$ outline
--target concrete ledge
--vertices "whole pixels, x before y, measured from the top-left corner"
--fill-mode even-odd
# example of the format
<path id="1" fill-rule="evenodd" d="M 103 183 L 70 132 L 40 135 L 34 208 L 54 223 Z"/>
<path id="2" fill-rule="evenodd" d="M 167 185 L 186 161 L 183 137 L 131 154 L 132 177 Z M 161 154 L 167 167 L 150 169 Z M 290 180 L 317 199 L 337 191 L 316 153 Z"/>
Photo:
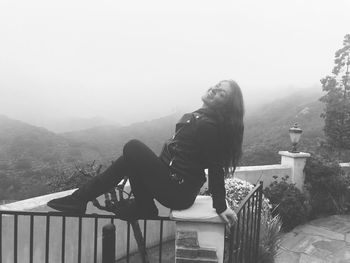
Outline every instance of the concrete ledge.
<path id="1" fill-rule="evenodd" d="M 285 156 L 295 158 L 307 158 L 311 156 L 311 154 L 309 153 L 302 152 L 294 153 L 287 151 L 279 151 L 278 153 L 283 156 Z"/>
<path id="2" fill-rule="evenodd" d="M 274 165 L 269 165 L 251 166 L 245 166 L 237 167 L 235 171 L 235 175 L 237 173 L 251 171 L 262 171 L 279 170 L 283 170 L 288 169 L 291 167 L 287 165 L 276 164 Z"/>
<path id="3" fill-rule="evenodd" d="M 19 201 L 3 205 L 0 206 L 0 210 L 6 210 L 25 211 L 35 209 L 36 209 L 41 206 L 46 206 L 47 202 L 55 198 L 58 198 L 66 196 L 70 194 L 76 190 L 77 189 L 72 189 L 70 190 L 64 191 L 50 194 L 36 197 Z"/>
<path id="4" fill-rule="evenodd" d="M 214 208 L 212 206 L 212 198 L 209 196 L 197 196 L 197 197 L 194 203 L 190 208 L 183 210 L 172 210 L 170 214 L 170 218 L 173 220 L 178 221 L 194 222 L 217 223 L 224 223 L 224 222 L 216 212 Z"/>
<path id="5" fill-rule="evenodd" d="M 235 177 L 248 182 L 255 185 L 261 181 L 263 181 L 264 188 L 268 186 L 275 180 L 273 176 L 277 176 L 279 179 L 288 175 L 291 179 L 292 171 L 292 166 L 285 164 L 276 164 L 274 165 L 249 166 L 236 167 L 237 168 L 234 174 Z"/>

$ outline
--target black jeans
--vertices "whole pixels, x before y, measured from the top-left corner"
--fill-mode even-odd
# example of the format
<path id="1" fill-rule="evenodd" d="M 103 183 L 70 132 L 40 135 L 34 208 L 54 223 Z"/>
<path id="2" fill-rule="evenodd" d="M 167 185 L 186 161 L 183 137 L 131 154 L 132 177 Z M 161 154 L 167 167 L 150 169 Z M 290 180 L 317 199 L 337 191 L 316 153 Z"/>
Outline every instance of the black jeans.
<path id="1" fill-rule="evenodd" d="M 143 209 L 151 209 L 155 206 L 153 198 L 165 206 L 172 209 L 184 209 L 190 207 L 193 203 L 199 190 L 199 186 L 194 186 L 184 180 L 183 184 L 175 180 L 170 176 L 172 172 L 168 166 L 149 148 L 144 144 L 137 140 L 130 140 L 124 147 L 122 156 L 120 157 L 100 175 L 94 178 L 87 184 L 86 191 L 84 191 L 84 186 L 79 189 L 81 194 L 85 195 L 87 200 L 91 200 L 114 187 L 126 176 L 129 178 L 131 188 L 138 206 Z"/>

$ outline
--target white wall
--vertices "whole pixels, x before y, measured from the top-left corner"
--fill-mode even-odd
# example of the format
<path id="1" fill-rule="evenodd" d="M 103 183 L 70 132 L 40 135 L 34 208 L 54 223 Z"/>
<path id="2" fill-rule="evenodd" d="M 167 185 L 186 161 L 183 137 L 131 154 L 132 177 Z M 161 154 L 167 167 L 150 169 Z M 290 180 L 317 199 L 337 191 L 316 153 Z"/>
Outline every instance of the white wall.
<path id="1" fill-rule="evenodd" d="M 278 164 L 277 165 L 273 165 L 251 166 L 247 166 L 237 167 L 236 172 L 235 170 L 234 176 L 238 178 L 249 182 L 253 184 L 256 184 L 263 180 L 263 184 L 264 188 L 270 185 L 274 180 L 273 176 L 277 176 L 279 180 L 286 175 L 289 176 L 290 181 L 291 177 L 292 170 L 290 166 L 282 165 Z"/>
<path id="2" fill-rule="evenodd" d="M 0 206 L 0 210 L 45 211 L 54 211 L 45 205 L 51 199 L 71 194 L 72 190 L 62 192 L 25 200 L 5 205 Z M 66 235 L 65 256 L 66 262 L 77 262 L 78 240 L 78 218 L 69 217 L 66 221 Z M 46 217 L 35 216 L 34 227 L 34 262 L 39 263 L 45 263 L 45 245 Z M 2 216 L 2 239 L 3 243 L 2 252 L 3 259 L 2 263 L 13 263 L 13 224 L 14 220 L 13 216 L 7 215 Z M 50 262 L 61 262 L 62 225 L 62 220 L 58 217 L 51 217 L 50 226 Z M 18 227 L 18 262 L 24 263 L 29 262 L 29 216 L 19 216 Z M 93 262 L 93 255 L 94 219 L 86 218 L 82 218 L 82 262 L 86 263 Z M 120 258 L 126 256 L 127 237 L 127 226 L 126 222 L 119 220 L 114 221 L 117 230 L 116 237 L 116 258 Z M 147 221 L 147 246 L 151 247 L 159 243 L 160 231 L 160 221 Z M 175 223 L 171 221 L 164 221 L 163 230 L 163 242 L 174 238 L 175 228 Z M 101 262 L 102 227 L 106 224 L 110 222 L 110 219 L 98 219 L 98 238 L 97 242 L 98 246 L 98 262 Z M 87 214 L 97 213 L 100 214 L 111 214 L 107 212 L 99 210 L 93 206 L 90 201 L 87 210 Z M 131 242 L 130 251 L 136 251 L 137 247 L 131 229 Z M 161 216 L 169 216 L 169 209 L 159 207 Z M 99 198 L 100 203 L 104 203 L 104 197 Z M 143 231 L 143 220 L 140 221 L 141 230 Z"/>

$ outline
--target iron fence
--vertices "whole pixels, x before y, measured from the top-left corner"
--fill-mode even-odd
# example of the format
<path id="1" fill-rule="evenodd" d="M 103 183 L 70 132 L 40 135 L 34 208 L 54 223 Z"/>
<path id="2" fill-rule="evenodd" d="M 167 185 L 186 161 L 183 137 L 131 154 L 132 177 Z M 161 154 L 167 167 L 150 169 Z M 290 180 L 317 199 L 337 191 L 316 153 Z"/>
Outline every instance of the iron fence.
<path id="1" fill-rule="evenodd" d="M 100 239 L 102 235 L 98 230 L 102 228 L 101 220 L 105 226 L 107 220 L 114 225 L 117 217 L 113 215 L 87 214 L 81 215 L 77 215 L 59 212 L 14 211 L 0 210 L 0 262 L 3 263 L 11 262 L 16 263 L 23 263 L 19 258 L 19 252 L 23 258 L 23 249 L 27 253 L 26 258 L 26 262 L 33 263 L 43 262 L 48 263 L 52 262 L 56 263 L 59 262 L 64 263 L 73 261 L 67 260 L 66 251 L 67 246 L 72 246 L 72 244 L 66 244 L 68 231 L 76 231 L 75 246 L 77 248 L 74 262 L 80 263 L 87 262 L 82 260 L 82 239 L 86 230 L 93 233 L 88 247 L 93 250 L 88 252 L 93 255 L 89 262 L 101 262 L 102 252 L 98 253 L 101 248 Z M 159 217 L 151 220 L 159 222 L 159 262 L 162 262 L 163 225 L 165 221 L 169 221 L 169 217 Z M 131 253 L 131 226 L 132 222 L 126 222 L 127 226 L 126 231 L 126 262 L 128 263 Z M 150 220 L 140 220 L 143 229 L 144 245 L 146 248 L 147 234 L 147 225 Z M 86 219 L 93 220 L 92 229 L 87 229 L 83 228 L 83 224 Z M 66 224 L 70 224 L 73 218 L 79 227 L 71 229 Z M 4 240 L 3 235 L 5 231 L 12 234 L 11 240 Z M 8 257 L 8 252 L 5 260 L 4 249 L 13 252 L 10 260 Z M 13 229 L 3 229 L 5 219 L 7 222 L 6 226 Z M 55 229 L 49 225 L 55 220 Z M 27 234 L 23 236 L 18 232 L 23 232 L 24 228 Z M 36 233 L 38 228 L 44 231 L 40 234 Z M 36 254 L 38 249 L 41 250 L 39 258 Z M 50 241 L 55 243 L 57 247 L 50 245 Z M 35 247 L 39 241 L 41 248 Z M 56 261 L 58 253 L 61 261 Z M 53 260 L 51 254 L 55 254 L 56 258 Z M 60 226 L 57 231 L 57 219 Z M 84 240 L 85 245 L 88 240 Z"/>
<path id="2" fill-rule="evenodd" d="M 77 215 L 59 212 L 8 211 L 4 210 L 0 210 L 0 263 L 4 263 L 11 262 L 15 263 L 22 262 L 19 258 L 19 254 L 23 257 L 23 249 L 27 253 L 26 258 L 26 262 L 33 263 L 43 262 L 47 263 L 54 262 L 74 262 L 81 263 L 86 261 L 82 259 L 82 242 L 84 237 L 84 247 L 87 241 L 84 231 L 90 232 L 88 249 L 91 256 L 89 261 L 94 263 L 101 262 L 102 252 L 103 248 L 101 249 L 102 242 L 99 243 L 101 237 L 102 223 L 106 226 L 106 220 L 114 225 L 117 217 L 114 215 L 89 214 Z M 260 226 L 262 205 L 262 183 L 260 183 L 249 193 L 241 203 L 237 211 L 238 222 L 230 229 L 225 245 L 225 262 L 236 263 L 254 263 L 258 261 L 259 247 Z M 159 240 L 158 244 L 159 252 L 157 261 L 162 263 L 163 255 L 163 229 L 164 221 L 169 221 L 169 217 L 159 217 L 151 221 L 156 221 L 159 226 Z M 135 228 L 132 222 L 126 222 L 125 253 L 125 262 L 129 263 L 131 252 L 131 231 Z M 142 233 L 143 237 L 143 250 L 147 245 L 147 225 L 150 220 L 140 220 L 143 229 Z M 66 247 L 74 245 L 75 261 L 68 261 L 66 256 L 67 252 Z M 71 243 L 67 244 L 67 237 L 68 231 L 77 231 L 74 234 L 76 244 Z M 91 228 L 87 229 L 82 225 L 87 220 L 92 220 Z M 10 240 L 3 240 L 4 232 L 7 234 L 11 231 L 12 237 Z M 9 246 L 12 254 L 11 259 L 8 259 Z M 73 228 L 71 224 L 72 218 L 76 224 Z M 38 224 L 41 229 L 42 234 L 38 234 Z M 37 250 L 41 251 L 38 261 Z M 13 229 L 3 229 L 4 225 Z M 55 254 L 55 260 L 53 260 L 51 254 Z M 50 227 L 52 220 L 55 227 Z M 27 234 L 23 236 L 24 228 Z M 141 253 L 141 258 L 146 255 Z M 146 262 L 144 257 L 141 262 Z M 56 245 L 50 245 L 50 241 Z M 4 253 L 6 249 L 6 260 Z M 38 242 L 38 238 L 43 240 Z M 22 248 L 25 243 L 26 248 Z M 38 243 L 41 247 L 38 249 Z M 60 257 L 60 261 L 56 260 Z"/>
<path id="3" fill-rule="evenodd" d="M 261 181 L 244 199 L 236 211 L 238 219 L 237 223 L 231 228 L 225 246 L 228 252 L 225 256 L 225 262 L 234 263 L 254 263 L 258 262 L 259 250 L 260 225 L 261 219 L 263 183 Z"/>

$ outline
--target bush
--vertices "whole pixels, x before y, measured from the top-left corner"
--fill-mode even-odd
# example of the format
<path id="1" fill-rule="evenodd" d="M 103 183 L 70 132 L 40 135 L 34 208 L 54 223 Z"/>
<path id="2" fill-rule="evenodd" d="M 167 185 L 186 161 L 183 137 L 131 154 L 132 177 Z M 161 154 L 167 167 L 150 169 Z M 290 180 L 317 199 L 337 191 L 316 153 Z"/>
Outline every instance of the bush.
<path id="1" fill-rule="evenodd" d="M 269 199 L 273 207 L 273 215 L 280 215 L 282 222 L 282 228 L 284 231 L 288 231 L 292 229 L 296 226 L 305 222 L 308 218 L 310 207 L 307 200 L 306 195 L 302 193 L 294 184 L 287 182 L 289 176 L 282 177 L 280 181 L 276 180 L 279 178 L 275 176 L 275 181 L 270 184 L 264 191 L 265 196 Z"/>
<path id="2" fill-rule="evenodd" d="M 229 205 L 233 210 L 238 208 L 239 205 L 244 198 L 253 190 L 254 186 L 250 183 L 246 181 L 237 178 L 231 177 L 225 179 L 226 198 Z M 264 201 L 268 203 L 268 199 Z"/>
<path id="3" fill-rule="evenodd" d="M 274 259 L 278 252 L 280 241 L 280 232 L 282 224 L 281 220 L 279 215 L 273 216 L 269 213 L 263 217 L 261 222 L 262 230 L 260 241 L 259 250 L 259 256 L 258 263 L 270 263 L 274 262 Z"/>
<path id="4" fill-rule="evenodd" d="M 308 159 L 304 170 L 305 172 L 305 188 L 308 192 L 310 197 L 310 203 L 312 208 L 310 217 L 315 218 L 322 215 L 327 215 L 337 213 L 343 213 L 349 210 L 346 201 L 346 197 L 350 180 L 349 175 L 345 175 L 342 171 L 341 168 L 337 162 L 328 157 L 324 157 L 317 155 L 312 155 L 314 156 Z"/>
<path id="5" fill-rule="evenodd" d="M 231 177 L 229 177 L 225 179 L 226 200 L 232 210 L 237 210 L 242 200 L 253 190 L 254 186 L 254 185 L 246 181 L 237 178 Z M 263 210 L 262 214 L 265 214 L 270 212 L 271 206 L 269 200 L 265 198 L 263 198 L 262 208 Z M 206 189 L 200 193 L 203 195 L 210 195 L 208 189 Z"/>

